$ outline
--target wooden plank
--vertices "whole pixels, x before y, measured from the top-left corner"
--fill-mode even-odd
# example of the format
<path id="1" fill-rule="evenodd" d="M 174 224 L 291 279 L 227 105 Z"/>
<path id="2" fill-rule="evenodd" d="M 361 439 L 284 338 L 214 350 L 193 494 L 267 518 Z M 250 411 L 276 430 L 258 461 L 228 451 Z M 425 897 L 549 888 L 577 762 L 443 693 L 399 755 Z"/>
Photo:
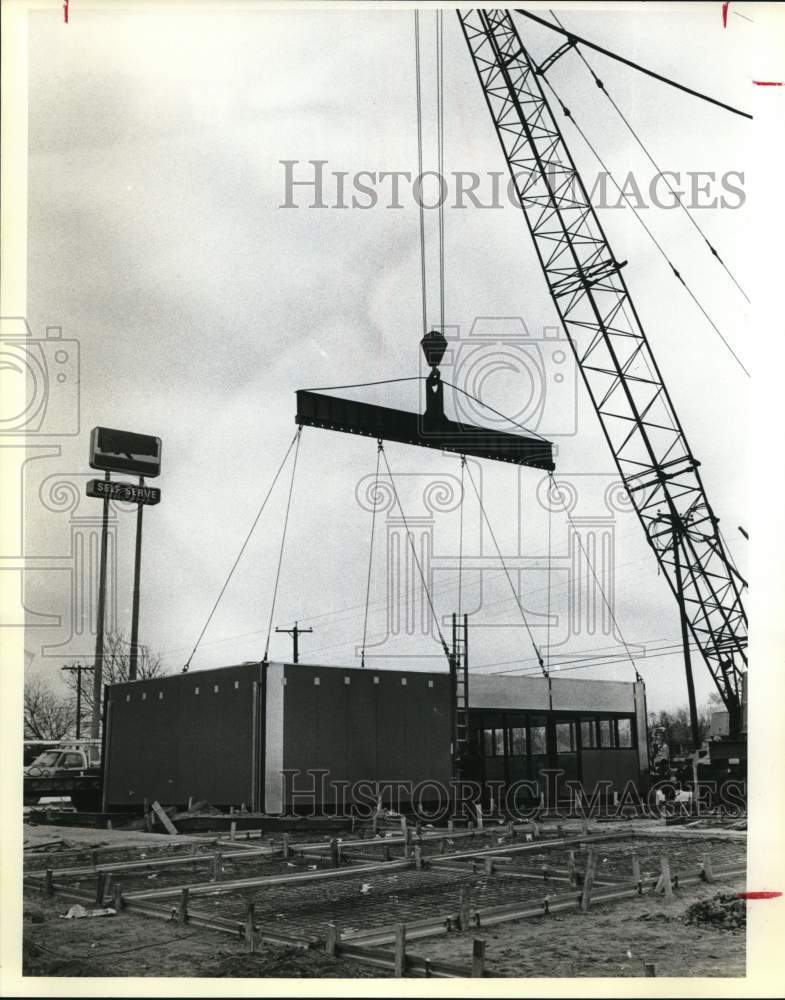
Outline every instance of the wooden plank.
<path id="1" fill-rule="evenodd" d="M 152 803 L 151 807 L 169 835 L 177 835 L 178 831 L 174 824 L 168 816 L 158 801 L 157 800 Z"/>
<path id="2" fill-rule="evenodd" d="M 580 908 L 581 912 L 588 912 L 591 904 L 591 899 L 596 859 L 594 850 L 589 848 L 587 859 L 586 868 L 580 903 Z"/>

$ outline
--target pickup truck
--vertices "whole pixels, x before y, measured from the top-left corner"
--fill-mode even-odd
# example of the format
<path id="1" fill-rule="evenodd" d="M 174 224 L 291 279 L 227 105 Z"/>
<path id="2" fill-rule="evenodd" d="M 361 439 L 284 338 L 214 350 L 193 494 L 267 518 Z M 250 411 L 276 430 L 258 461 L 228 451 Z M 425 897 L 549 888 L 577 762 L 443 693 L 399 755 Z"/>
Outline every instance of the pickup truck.
<path id="1" fill-rule="evenodd" d="M 23 768 L 23 796 L 25 805 L 36 805 L 41 797 L 70 797 L 73 806 L 79 811 L 88 811 L 100 808 L 102 773 L 100 763 L 91 761 L 89 751 L 70 747 L 54 747 L 43 752 L 29 765 Z"/>

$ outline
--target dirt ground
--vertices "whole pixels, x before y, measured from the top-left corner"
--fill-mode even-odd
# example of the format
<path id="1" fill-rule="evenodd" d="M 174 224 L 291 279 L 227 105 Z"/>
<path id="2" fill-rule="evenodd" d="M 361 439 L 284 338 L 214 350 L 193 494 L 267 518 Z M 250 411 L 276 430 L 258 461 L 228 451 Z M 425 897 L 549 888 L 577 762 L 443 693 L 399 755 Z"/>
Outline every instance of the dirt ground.
<path id="1" fill-rule="evenodd" d="M 671 904 L 655 896 L 598 906 L 586 915 L 576 913 L 524 920 L 466 934 L 453 934 L 412 942 L 410 950 L 418 956 L 469 966 L 473 936 L 486 939 L 486 967 L 491 975 L 507 977 L 642 976 L 644 962 L 655 962 L 657 976 L 745 976 L 745 931 L 686 925 L 683 918 L 688 905 L 720 892 L 743 891 L 743 881 L 678 890 Z M 304 951 L 262 944 L 254 956 L 246 953 L 244 944 L 226 935 L 130 914 L 79 920 L 63 920 L 69 901 L 30 893 L 24 911 L 24 975 L 56 976 L 331 977 L 380 977 L 387 973 L 355 962 L 333 959 L 316 950 Z"/>
<path id="2" fill-rule="evenodd" d="M 673 901 L 667 904 L 659 895 L 599 905 L 587 914 L 560 914 L 508 923 L 467 934 L 449 935 L 412 943 L 412 950 L 431 959 L 465 964 L 471 951 L 471 938 L 480 937 L 486 940 L 486 967 L 493 975 L 530 977 L 635 977 L 644 975 L 644 962 L 656 963 L 656 976 L 741 977 L 745 975 L 745 931 L 685 924 L 684 915 L 689 905 L 722 892 L 742 892 L 745 887 L 743 880 L 676 889 Z"/>
<path id="3" fill-rule="evenodd" d="M 470 967 L 473 937 L 486 940 L 486 969 L 491 976 L 519 977 L 643 976 L 645 962 L 656 964 L 656 976 L 743 976 L 745 972 L 745 930 L 686 924 L 684 917 L 689 904 L 723 893 L 744 890 L 743 880 L 678 888 L 671 903 L 655 895 L 595 906 L 589 914 L 569 913 L 512 922 L 463 934 L 455 932 L 434 938 L 411 941 L 409 949 L 413 955 Z M 24 898 L 24 974 L 30 976 L 114 976 L 352 978 L 387 977 L 383 970 L 351 961 L 332 958 L 317 950 L 307 951 L 261 944 L 254 955 L 246 953 L 244 942 L 222 933 L 128 913 L 91 919 L 62 919 L 72 901 L 28 890 Z M 53 855 L 76 848 L 171 845 L 175 838 L 147 833 L 25 826 L 25 848 L 61 839 Z"/>
<path id="4" fill-rule="evenodd" d="M 71 905 L 69 901 L 31 893 L 26 897 L 23 930 L 24 941 L 23 972 L 25 976 L 109 977 L 156 976 L 221 978 L 225 977 L 348 978 L 385 976 L 385 972 L 350 961 L 335 959 L 315 950 L 307 951 L 262 944 L 254 955 L 246 953 L 244 942 L 234 940 L 228 935 L 200 928 L 190 928 L 152 918 L 129 914 L 76 920 L 61 917 Z"/>

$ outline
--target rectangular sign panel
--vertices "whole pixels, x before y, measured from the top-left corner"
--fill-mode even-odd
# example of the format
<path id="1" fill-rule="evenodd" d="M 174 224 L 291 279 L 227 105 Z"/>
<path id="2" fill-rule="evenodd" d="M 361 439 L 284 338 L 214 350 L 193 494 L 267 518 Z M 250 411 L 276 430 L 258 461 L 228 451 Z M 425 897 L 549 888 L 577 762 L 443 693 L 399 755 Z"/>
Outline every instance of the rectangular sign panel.
<path id="1" fill-rule="evenodd" d="M 86 495 L 92 497 L 103 499 L 107 498 L 114 500 L 147 505 L 154 505 L 159 503 L 161 499 L 161 490 L 155 487 L 141 486 L 130 483 L 93 479 L 86 484 Z"/>
<path id="2" fill-rule="evenodd" d="M 157 437 L 104 427 L 96 427 L 92 429 L 90 445 L 90 467 L 107 471 L 114 471 L 148 477 L 156 477 L 160 474 L 161 452 L 161 439 Z"/>

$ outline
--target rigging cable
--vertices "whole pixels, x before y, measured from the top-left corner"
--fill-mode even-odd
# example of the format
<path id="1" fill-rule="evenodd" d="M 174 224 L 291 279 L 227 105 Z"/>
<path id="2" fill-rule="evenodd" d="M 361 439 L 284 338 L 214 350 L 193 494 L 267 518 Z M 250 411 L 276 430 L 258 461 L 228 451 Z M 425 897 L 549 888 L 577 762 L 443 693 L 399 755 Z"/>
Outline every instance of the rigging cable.
<path id="1" fill-rule="evenodd" d="M 442 383 L 484 407 L 493 413 L 524 431 L 528 434 L 532 435 L 547 443 L 547 439 L 534 430 L 528 428 L 502 413 L 472 394 L 442 378 Z"/>
<path id="2" fill-rule="evenodd" d="M 551 642 L 551 588 L 552 566 L 552 505 L 549 499 L 548 508 L 548 518 L 547 541 L 548 548 L 547 577 L 547 616 L 546 620 L 547 634 L 547 650 L 546 659 L 548 672 L 550 672 Z M 550 485 L 552 480 L 549 475 L 549 480 L 548 493 L 550 493 Z"/>
<path id="3" fill-rule="evenodd" d="M 682 201 L 680 196 L 674 189 L 629 121 L 606 88 L 603 82 L 597 75 L 577 44 L 575 50 L 593 78 L 596 85 L 604 94 L 617 113 L 660 177 L 664 180 L 676 203 L 680 207 L 703 240 L 711 253 L 726 272 L 736 287 L 749 304 L 750 300 L 746 293 L 699 225 L 691 212 Z M 562 30 L 567 30 L 552 9 L 550 14 Z"/>
<path id="4" fill-rule="evenodd" d="M 464 478 L 464 472 L 466 464 L 466 458 L 462 453 L 461 458 L 460 505 L 459 509 L 460 513 L 459 542 L 458 604 L 458 617 L 460 621 L 462 607 L 462 569 L 463 547 L 463 522 L 465 491 Z"/>
<path id="5" fill-rule="evenodd" d="M 376 467 L 372 497 L 372 523 L 366 591 L 362 647 L 361 652 L 361 668 L 365 668 L 365 656 L 371 579 L 374 538 L 379 476 L 380 458 L 382 447 L 382 439 L 377 440 L 377 454 Z"/>
<path id="6" fill-rule="evenodd" d="M 587 562 L 589 568 L 608 611 L 614 626 L 625 649 L 627 656 L 636 676 L 636 681 L 643 681 L 628 645 L 623 635 L 611 605 L 596 573 L 595 569 L 581 538 L 580 532 L 577 530 L 570 514 L 569 508 L 565 504 L 565 512 L 570 525 Z M 553 479 L 553 474 L 549 471 L 548 475 L 550 486 L 554 489 L 557 496 L 561 499 L 561 494 L 558 486 Z"/>
<path id="7" fill-rule="evenodd" d="M 420 182 L 419 215 L 421 270 L 422 318 L 423 336 L 427 333 L 426 265 L 425 252 L 425 224 L 422 185 L 423 165 L 422 108 L 421 81 L 419 11 L 414 9 L 415 62 L 417 121 L 418 166 Z"/>
<path id="8" fill-rule="evenodd" d="M 383 444 L 379 448 L 385 464 L 395 499 L 401 514 L 407 536 L 413 556 L 432 615 L 442 647 L 449 664 L 451 664 L 451 659 L 448 647 L 441 631 L 438 618 L 435 611 L 430 592 L 426 582 L 404 511 L 401 504 Z"/>
<path id="9" fill-rule="evenodd" d="M 253 521 L 250 529 L 228 574 L 195 644 L 181 672 L 186 673 L 217 608 L 220 601 L 244 552 L 281 473 L 292 449 L 298 441 L 302 428 L 299 427 L 292 440 L 276 473 L 265 497 Z"/>
<path id="10" fill-rule="evenodd" d="M 519 596 L 512 581 L 509 571 L 503 557 L 494 532 L 470 469 L 467 465 L 467 472 L 479 504 L 484 520 L 492 539 L 502 566 L 519 609 L 522 619 L 540 666 L 543 676 L 548 676 L 544 662 L 536 644 Z"/>
<path id="11" fill-rule="evenodd" d="M 750 377 L 750 373 L 717 326 L 678 270 L 672 262 L 663 248 L 632 203 L 629 197 L 620 186 L 594 146 L 576 120 L 572 113 L 565 105 L 547 77 L 543 76 L 545 83 L 559 104 L 563 113 L 571 122 L 588 147 L 648 235 L 652 242 L 668 264 L 674 275 L 680 282 L 747 377 Z"/>
<path id="12" fill-rule="evenodd" d="M 278 587 L 281 569 L 288 522 L 292 498 L 302 428 L 302 424 L 295 435 L 296 443 L 286 509 L 282 536 L 275 581 L 263 661 L 267 663 Z"/>

